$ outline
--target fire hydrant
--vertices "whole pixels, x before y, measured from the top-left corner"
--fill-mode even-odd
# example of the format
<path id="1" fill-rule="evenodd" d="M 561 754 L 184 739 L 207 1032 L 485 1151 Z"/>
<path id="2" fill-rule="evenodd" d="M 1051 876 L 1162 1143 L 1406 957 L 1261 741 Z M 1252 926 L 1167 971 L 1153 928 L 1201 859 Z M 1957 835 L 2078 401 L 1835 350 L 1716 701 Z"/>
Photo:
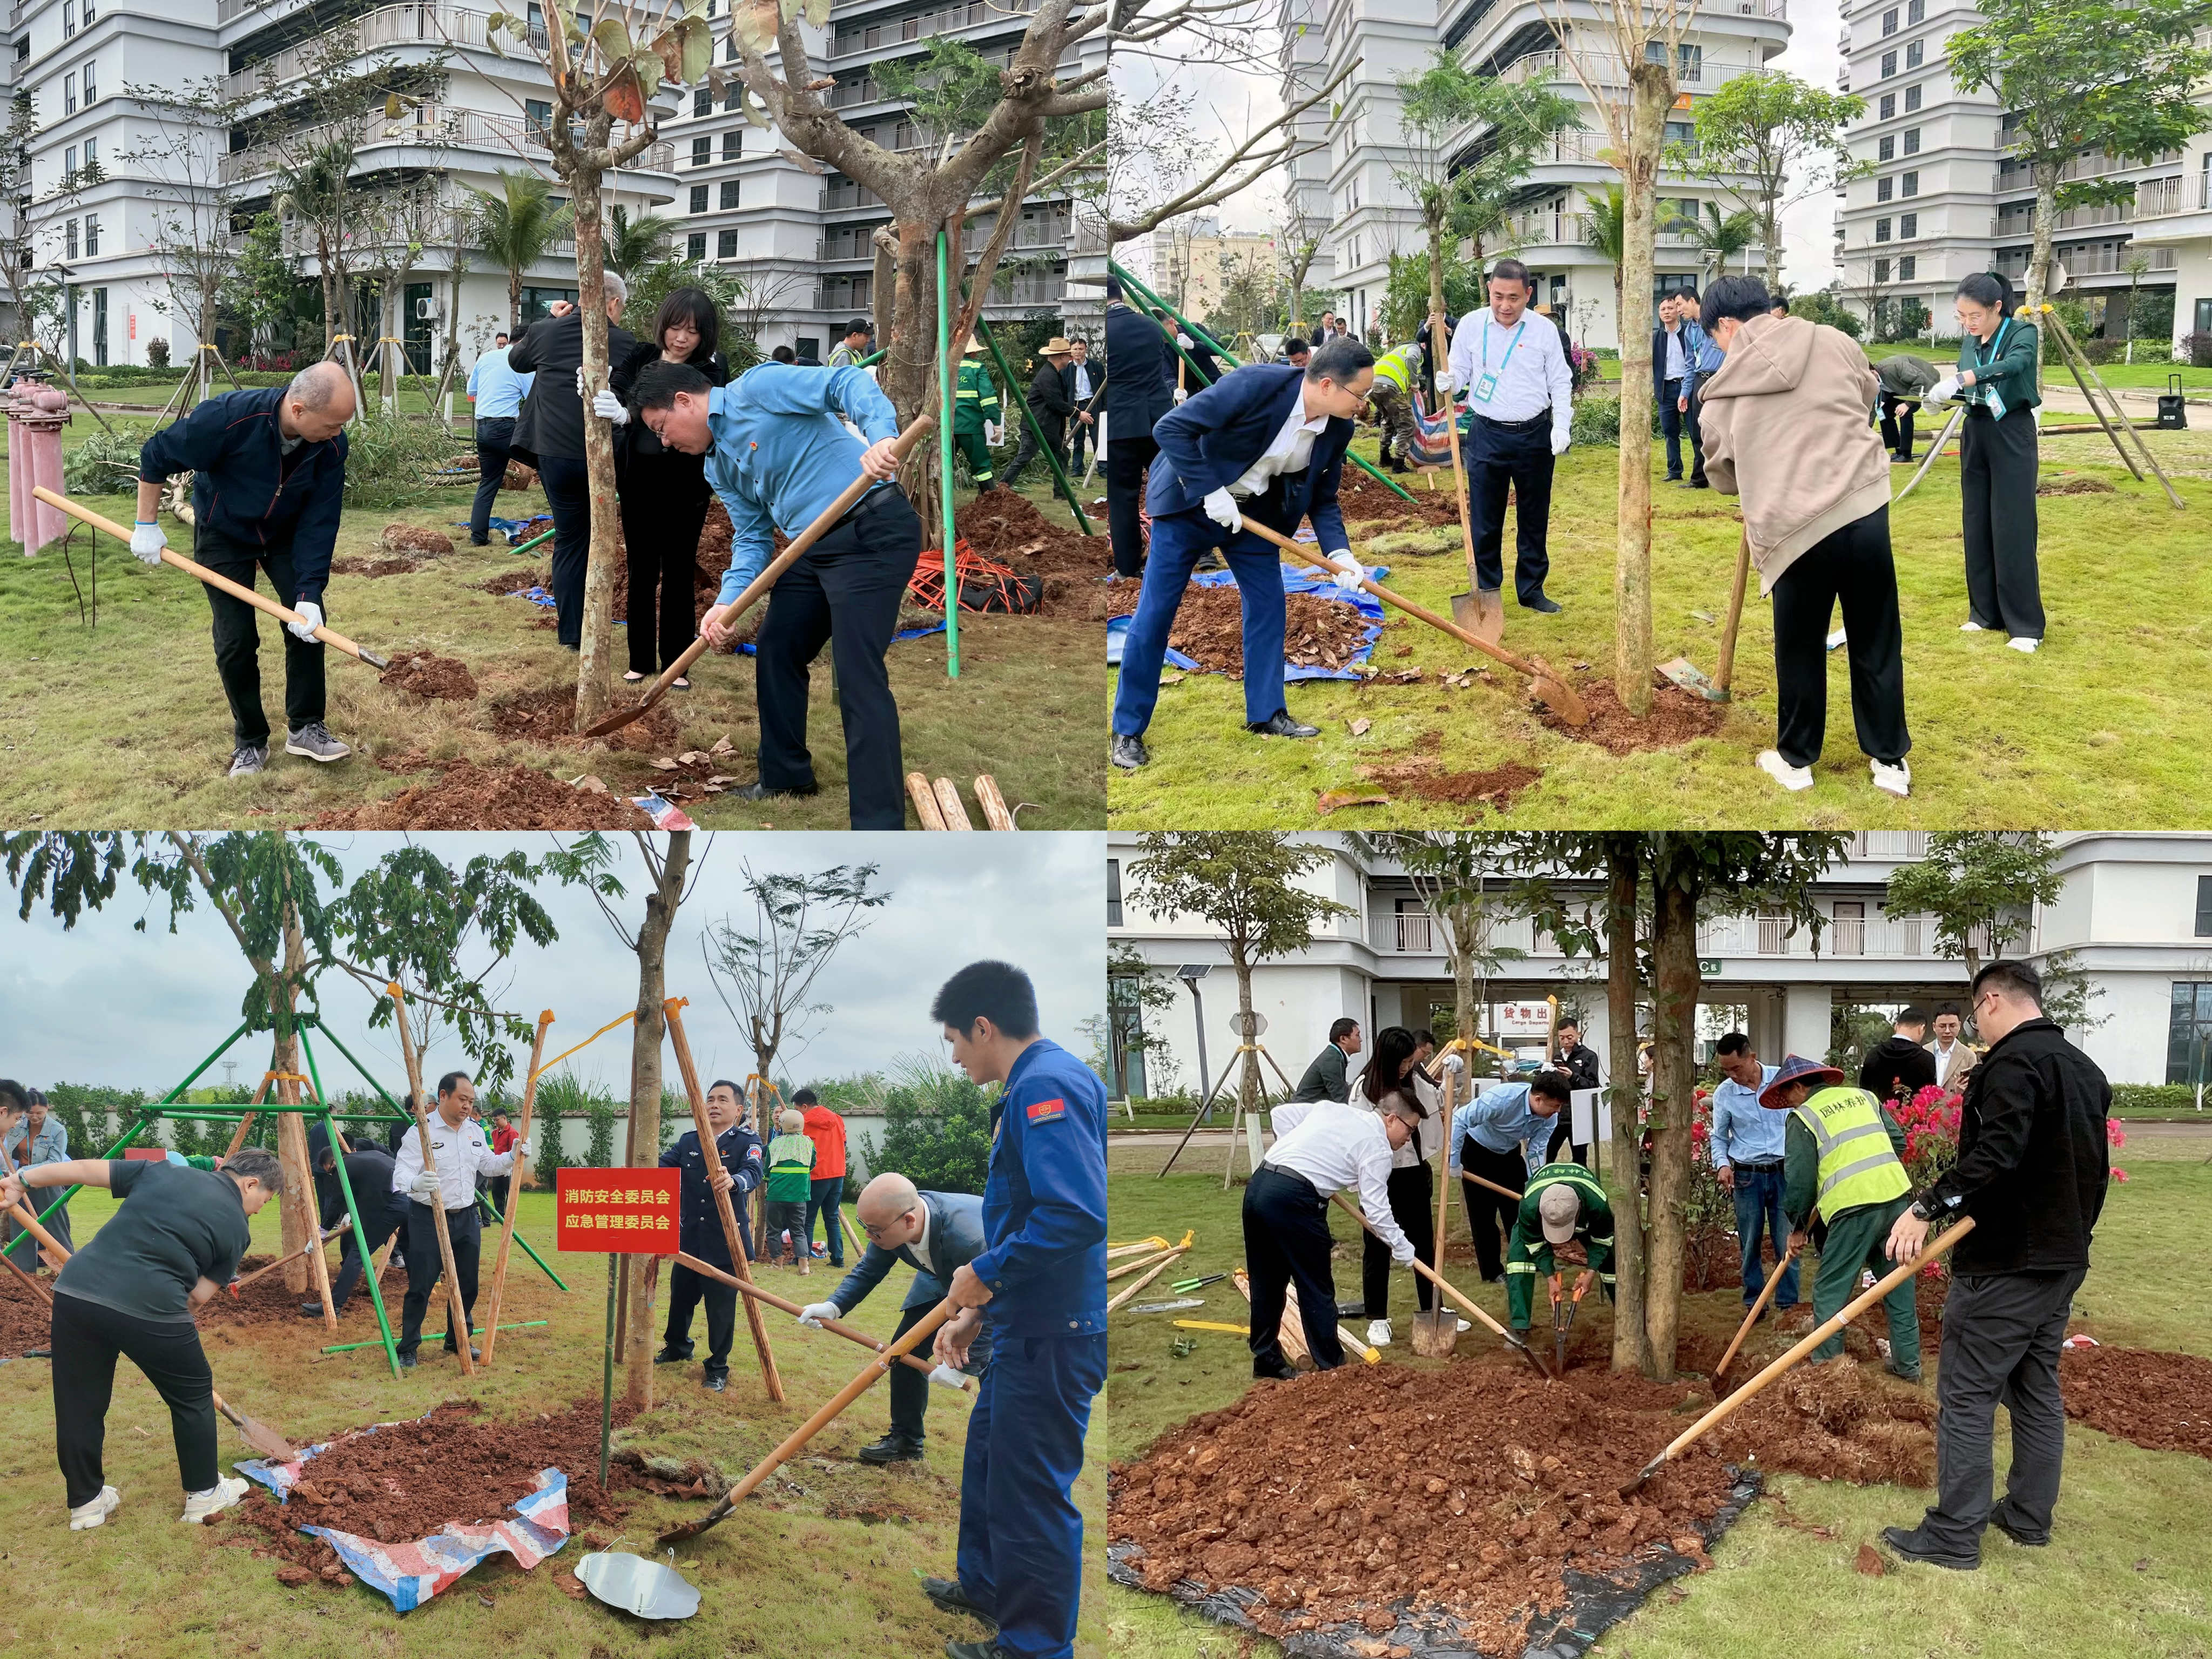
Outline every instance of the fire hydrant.
<path id="1" fill-rule="evenodd" d="M 42 374 L 18 375 L 8 391 L 9 455 L 11 520 L 27 558 L 64 535 L 70 521 L 64 512 L 33 496 L 33 489 L 42 486 L 58 494 L 65 493 L 60 430 L 71 421 L 66 392 L 51 384 Z"/>

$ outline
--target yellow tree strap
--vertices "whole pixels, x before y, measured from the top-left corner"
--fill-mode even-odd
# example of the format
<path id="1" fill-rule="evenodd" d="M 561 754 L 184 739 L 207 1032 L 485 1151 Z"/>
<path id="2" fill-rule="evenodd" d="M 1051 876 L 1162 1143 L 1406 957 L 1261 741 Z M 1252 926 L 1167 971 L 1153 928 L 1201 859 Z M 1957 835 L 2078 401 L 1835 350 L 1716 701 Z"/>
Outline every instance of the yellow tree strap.
<path id="1" fill-rule="evenodd" d="M 529 1073 L 526 1082 L 532 1080 L 606 1033 L 634 1020 L 636 1013 L 634 1010 L 604 1026 L 554 1059 L 545 1061 Z"/>

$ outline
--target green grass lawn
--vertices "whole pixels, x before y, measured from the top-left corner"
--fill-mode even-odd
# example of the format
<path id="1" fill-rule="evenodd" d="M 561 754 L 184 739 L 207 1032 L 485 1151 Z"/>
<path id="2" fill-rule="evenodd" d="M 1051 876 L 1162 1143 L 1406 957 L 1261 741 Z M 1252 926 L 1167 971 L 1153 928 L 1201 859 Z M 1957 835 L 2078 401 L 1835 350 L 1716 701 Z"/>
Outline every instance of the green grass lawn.
<path id="1" fill-rule="evenodd" d="M 2072 472 L 2112 485 L 2112 491 L 2039 500 L 2040 577 L 2050 629 L 2040 653 L 2024 658 L 1992 634 L 1960 634 L 1966 611 L 1957 461 L 1940 460 L 1892 519 L 1902 611 L 1913 796 L 1901 801 L 1874 789 L 1853 732 L 1844 653 L 1830 653 L 1826 742 L 1811 791 L 1786 795 L 1753 764 L 1776 734 L 1771 606 L 1751 591 L 1736 655 L 1735 696 L 1717 731 L 1683 746 L 1619 757 L 1541 724 L 1526 705 L 1520 677 L 1499 666 L 1461 690 L 1437 678 L 1489 659 L 1394 611 L 1372 655 L 1379 671 L 1425 670 L 1411 686 L 1312 681 L 1289 688 L 1290 712 L 1322 732 L 1305 743 L 1258 739 L 1243 733 L 1241 684 L 1195 673 L 1164 688 L 1147 737 L 1152 764 L 1109 778 L 1109 811 L 1117 828 L 1296 828 L 1320 823 L 1319 796 L 1364 786 L 1359 768 L 1424 756 L 1450 774 L 1524 763 L 1542 775 L 1504 810 L 1411 798 L 1334 813 L 1329 827 L 1507 824 L 1546 828 L 1683 824 L 1747 828 L 1991 827 L 2061 821 L 2190 823 L 2212 728 L 2212 566 L 2199 556 L 2212 529 L 2212 431 L 2145 434 L 2176 475 L 2186 512 L 2120 468 L 2102 434 L 2045 441 L 2045 477 Z M 1580 680 L 1612 677 L 1616 450 L 1575 448 L 1561 461 L 1550 521 L 1551 592 L 1565 611 L 1542 617 L 1508 603 L 1504 643 Z M 1713 672 L 1740 530 L 1730 499 L 1658 483 L 1653 487 L 1654 659 L 1681 656 Z M 1355 550 L 1392 568 L 1385 584 L 1441 612 L 1466 577 L 1455 537 L 1434 555 L 1366 554 L 1364 528 L 1352 526 Z"/>
<path id="2" fill-rule="evenodd" d="M 1771 1476 L 1798 1521 L 1834 1529 L 1827 1540 L 1781 1523 L 1771 1504 L 1756 1504 L 1713 1549 L 1714 1571 L 1683 1579 L 1607 1633 L 1594 1651 L 1610 1659 L 1850 1659 L 1868 1655 L 2004 1656 L 2041 1650 L 2071 1659 L 2127 1659 L 2212 1653 L 2212 1597 L 2201 1566 L 2212 1547 L 2212 1463 L 2182 1453 L 2152 1453 L 2080 1427 L 2069 1430 L 2064 1488 L 2052 1546 L 2021 1551 L 1992 1533 L 1977 1575 L 1916 1566 L 1877 1580 L 1853 1570 L 1857 1547 L 1887 1525 L 1916 1522 L 1928 1493 Z M 2105 1342 L 2212 1354 L 2202 1309 L 2212 1304 L 2212 1264 L 2172 1242 L 2196 1236 L 2212 1216 L 2212 1177 L 2203 1139 L 2136 1131 L 2117 1158 L 2131 1178 L 2112 1190 L 2096 1234 L 2094 1267 L 2075 1311 Z M 1133 1459 L 1172 1425 L 1237 1400 L 1249 1384 L 1249 1353 L 1239 1337 L 1198 1332 L 1188 1358 L 1172 1353 L 1175 1316 L 1244 1323 L 1248 1310 L 1227 1283 L 1206 1288 L 1206 1308 L 1180 1315 L 1115 1315 L 1110 1341 L 1109 1455 Z M 1219 1147 L 1156 1180 L 1164 1149 L 1120 1146 L 1111 1153 L 1109 1186 L 1115 1239 L 1198 1234 L 1174 1277 L 1224 1270 L 1241 1263 L 1240 1185 L 1224 1193 Z M 1141 1659 L 1279 1659 L 1275 1643 L 1226 1633 L 1158 1596 L 1108 1585 L 1102 1601 L 1115 1652 Z M 1727 1290 L 1687 1298 L 1686 1325 L 1727 1330 L 1741 1313 L 1739 1292 Z M 1332 1210 L 1339 1297 L 1357 1297 L 1358 1251 L 1352 1218 Z M 1503 1319 L 1502 1289 L 1478 1284 L 1470 1261 L 1447 1267 L 1456 1284 Z M 1414 1305 L 1409 1276 L 1393 1274 L 1392 1313 L 1402 1328 Z M 1384 1363 L 1425 1367 L 1399 1344 Z M 1583 1317 L 1610 1317 L 1595 1297 Z M 1746 1349 L 1762 1357 L 1767 1327 Z M 1490 1341 L 1479 1328 L 1461 1340 Z"/>
<path id="3" fill-rule="evenodd" d="M 404 1618 L 368 1588 L 290 1589 L 276 1583 L 274 1563 L 216 1544 L 222 1528 L 185 1528 L 166 1408 L 131 1364 L 121 1364 L 106 1432 L 107 1476 L 125 1501 L 105 1528 L 71 1534 L 52 1457 L 50 1370 L 43 1359 L 0 1364 L 0 1405 L 14 1431 L 0 1459 L 0 1526 L 15 1592 L 0 1603 L 0 1650 L 163 1656 L 262 1653 L 333 1659 L 376 1655 L 531 1654 L 580 1659 L 640 1656 L 935 1654 L 948 1639 L 975 1639 L 982 1627 L 937 1613 L 919 1591 L 921 1576 L 951 1574 L 966 1403 L 933 1389 L 926 1462 L 881 1473 L 852 1461 L 887 1422 L 881 1382 L 829 1426 L 799 1459 L 702 1539 L 678 1547 L 677 1566 L 703 1594 L 692 1620 L 657 1626 L 566 1595 L 552 1581 L 589 1547 L 576 1540 L 530 1573 L 499 1555 Z M 515 1416 L 599 1396 L 605 1299 L 604 1259 L 581 1254 L 550 1257 L 572 1290 L 559 1292 L 516 1251 L 501 1320 L 549 1319 L 544 1328 L 506 1332 L 473 1385 L 428 1342 L 421 1367 L 394 1380 L 380 1347 L 324 1358 L 320 1323 L 207 1338 L 217 1387 L 232 1402 L 300 1443 L 372 1422 L 416 1417 L 446 1399 L 476 1398 L 495 1416 Z M 656 1370 L 657 1405 L 627 1437 L 643 1454 L 706 1458 L 734 1480 L 783 1438 L 866 1363 L 865 1350 L 769 1310 L 768 1325 L 787 1399 L 769 1405 L 741 1319 L 727 1394 L 706 1395 L 695 1364 Z M 703 1506 L 636 1492 L 615 1547 L 651 1555 L 653 1534 Z M 1103 1544 L 1092 1550 L 1078 1655 L 1103 1659 Z M 897 1267 L 853 1318 L 878 1337 L 892 1329 L 908 1274 Z M 518 1226 L 543 1248 L 552 1232 L 550 1193 L 523 1196 Z M 767 1287 L 793 1298 L 834 1285 L 819 1263 L 813 1277 L 763 1268 Z M 1096 1459 L 1077 1489 L 1094 1543 L 1100 1536 L 1104 1483 Z M 88 1192 L 70 1206 L 80 1242 L 116 1206 Z M 375 1336 L 374 1317 L 358 1292 L 338 1340 Z M 273 1206 L 255 1218 L 256 1249 L 273 1250 L 280 1233 Z M 252 1454 L 225 1425 L 223 1467 Z M 395 1322 L 404 1285 L 394 1273 L 385 1282 Z M 1092 1416 L 1092 1444 L 1103 1455 L 1103 1412 Z"/>

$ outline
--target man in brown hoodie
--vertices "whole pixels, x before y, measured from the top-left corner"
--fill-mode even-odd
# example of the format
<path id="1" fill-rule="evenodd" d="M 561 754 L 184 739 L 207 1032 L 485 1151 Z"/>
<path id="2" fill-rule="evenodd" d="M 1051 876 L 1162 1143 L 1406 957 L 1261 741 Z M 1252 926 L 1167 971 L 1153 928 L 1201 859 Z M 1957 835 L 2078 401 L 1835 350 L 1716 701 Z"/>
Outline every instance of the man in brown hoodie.
<path id="1" fill-rule="evenodd" d="M 1723 365 L 1699 386 L 1707 475 L 1716 490 L 1738 495 L 1761 592 L 1773 599 L 1778 705 L 1778 747 L 1758 757 L 1759 766 L 1790 792 L 1810 788 L 1825 731 L 1826 638 L 1838 599 L 1846 632 L 1855 728 L 1876 787 L 1903 798 L 1910 793 L 1899 601 L 1888 525 L 1889 465 L 1867 418 L 1879 382 L 1863 350 L 1842 332 L 1802 318 L 1773 316 L 1765 285 L 1748 276 L 1717 279 L 1704 298 L 1702 326 L 1724 355 Z"/>

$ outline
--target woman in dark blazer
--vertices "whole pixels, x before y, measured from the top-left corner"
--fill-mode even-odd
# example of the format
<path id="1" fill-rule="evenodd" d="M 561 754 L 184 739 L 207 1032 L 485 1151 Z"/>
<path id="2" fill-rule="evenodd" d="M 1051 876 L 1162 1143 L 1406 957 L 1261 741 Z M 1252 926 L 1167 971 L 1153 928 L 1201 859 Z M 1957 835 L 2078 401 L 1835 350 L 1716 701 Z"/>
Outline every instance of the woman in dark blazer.
<path id="1" fill-rule="evenodd" d="M 702 457 L 665 449 L 631 408 L 630 417 L 615 429 L 617 481 L 629 572 L 628 623 L 629 667 L 623 678 L 632 683 L 656 675 L 673 663 L 696 639 L 695 579 L 696 550 L 711 498 Z M 638 374 L 646 364 L 657 359 L 691 364 L 718 387 L 728 384 L 728 364 L 718 349 L 719 312 L 712 297 L 695 286 L 673 289 L 661 303 L 648 334 L 610 373 L 611 387 L 628 407 Z M 676 688 L 689 689 L 689 678 L 678 678 Z"/>
<path id="2" fill-rule="evenodd" d="M 1970 616 L 1961 631 L 2003 630 L 2012 648 L 2032 654 L 2045 634 L 2045 619 L 2039 593 L 2037 536 L 2037 329 L 2010 313 L 2008 286 L 2001 276 L 1986 271 L 1966 276 L 1956 289 L 1955 309 L 1962 330 L 1958 369 L 1936 385 L 1930 395 L 1938 402 L 1955 398 L 1968 404 L 1962 433 L 1961 477 L 1964 548 Z"/>

